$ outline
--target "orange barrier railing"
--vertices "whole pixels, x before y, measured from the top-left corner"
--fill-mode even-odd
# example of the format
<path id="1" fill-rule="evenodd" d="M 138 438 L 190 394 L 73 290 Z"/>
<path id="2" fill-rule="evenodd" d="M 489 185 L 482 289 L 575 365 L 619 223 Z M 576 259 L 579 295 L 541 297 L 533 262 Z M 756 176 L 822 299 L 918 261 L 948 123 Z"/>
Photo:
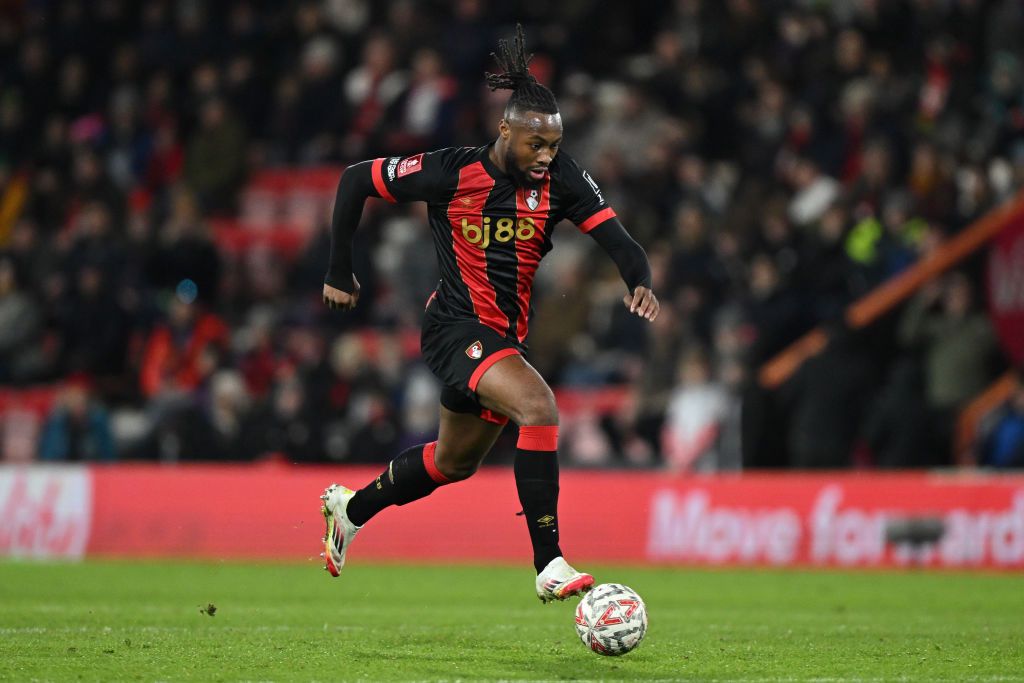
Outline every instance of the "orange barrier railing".
<path id="1" fill-rule="evenodd" d="M 955 460 L 958 465 L 967 466 L 976 464 L 976 454 L 973 447 L 980 423 L 989 413 L 1009 398 L 1018 385 L 1015 371 L 1009 371 L 1003 375 L 985 390 L 971 401 L 961 412 L 957 421 L 955 436 Z"/>
<path id="2" fill-rule="evenodd" d="M 985 245 L 1015 218 L 1024 213 L 1024 192 L 1020 192 L 1011 200 L 987 214 L 912 267 L 873 290 L 846 308 L 845 319 L 850 328 L 859 329 L 870 324 L 911 296 L 921 285 L 946 271 Z M 761 367 L 759 377 L 762 385 L 770 389 L 783 383 L 809 358 L 821 351 L 828 341 L 827 335 L 820 327 L 800 338 Z"/>

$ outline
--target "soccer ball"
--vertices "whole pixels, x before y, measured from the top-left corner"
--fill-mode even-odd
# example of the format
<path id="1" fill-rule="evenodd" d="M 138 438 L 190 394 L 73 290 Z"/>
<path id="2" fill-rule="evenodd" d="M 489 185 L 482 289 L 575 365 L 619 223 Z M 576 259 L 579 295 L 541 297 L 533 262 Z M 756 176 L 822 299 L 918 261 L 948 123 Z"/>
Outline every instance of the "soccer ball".
<path id="1" fill-rule="evenodd" d="M 576 609 L 575 628 L 583 643 L 593 651 L 601 655 L 618 656 L 629 652 L 639 645 L 646 633 L 648 622 L 645 604 L 638 594 L 628 587 L 620 584 L 610 583 L 596 586 L 581 600 Z"/>

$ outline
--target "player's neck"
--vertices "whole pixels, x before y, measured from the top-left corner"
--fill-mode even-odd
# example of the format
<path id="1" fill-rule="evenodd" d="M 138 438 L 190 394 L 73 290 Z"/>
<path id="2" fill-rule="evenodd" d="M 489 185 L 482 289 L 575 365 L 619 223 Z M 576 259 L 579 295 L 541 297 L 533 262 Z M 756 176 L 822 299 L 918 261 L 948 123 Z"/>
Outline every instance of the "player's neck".
<path id="1" fill-rule="evenodd" d="M 507 174 L 508 170 L 505 163 L 506 150 L 499 137 L 490 147 L 488 153 L 490 160 L 502 173 Z"/>

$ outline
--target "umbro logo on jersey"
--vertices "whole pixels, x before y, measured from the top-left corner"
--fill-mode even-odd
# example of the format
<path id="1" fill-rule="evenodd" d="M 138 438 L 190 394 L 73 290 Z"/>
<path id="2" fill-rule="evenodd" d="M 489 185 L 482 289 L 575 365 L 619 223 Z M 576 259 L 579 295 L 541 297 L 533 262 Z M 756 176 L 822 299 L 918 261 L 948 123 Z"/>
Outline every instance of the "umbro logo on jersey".
<path id="1" fill-rule="evenodd" d="M 483 353 L 483 349 L 482 345 L 480 341 L 476 341 L 468 347 L 465 352 L 468 357 L 474 360 L 478 360 L 482 357 Z"/>
<path id="2" fill-rule="evenodd" d="M 536 210 L 539 204 L 539 200 L 538 191 L 535 189 L 529 191 L 529 193 L 526 198 L 526 202 L 531 211 Z"/>

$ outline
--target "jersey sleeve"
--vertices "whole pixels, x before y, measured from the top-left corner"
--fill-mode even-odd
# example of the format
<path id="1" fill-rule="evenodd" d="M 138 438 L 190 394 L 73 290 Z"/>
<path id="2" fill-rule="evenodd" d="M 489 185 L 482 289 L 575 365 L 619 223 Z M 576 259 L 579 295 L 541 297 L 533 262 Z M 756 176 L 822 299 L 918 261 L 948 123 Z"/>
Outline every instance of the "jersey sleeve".
<path id="1" fill-rule="evenodd" d="M 432 201 L 441 193 L 448 175 L 447 162 L 451 150 L 444 149 L 431 152 L 402 157 L 397 156 L 378 158 L 372 161 L 371 174 L 374 188 L 381 197 L 392 203 L 419 201 Z"/>
<path id="2" fill-rule="evenodd" d="M 560 152 L 559 157 L 560 172 L 562 189 L 565 194 L 565 217 L 577 225 L 581 232 L 588 233 L 606 220 L 616 217 L 616 213 L 606 202 L 600 188 L 587 171 L 583 169 L 566 152 Z"/>

